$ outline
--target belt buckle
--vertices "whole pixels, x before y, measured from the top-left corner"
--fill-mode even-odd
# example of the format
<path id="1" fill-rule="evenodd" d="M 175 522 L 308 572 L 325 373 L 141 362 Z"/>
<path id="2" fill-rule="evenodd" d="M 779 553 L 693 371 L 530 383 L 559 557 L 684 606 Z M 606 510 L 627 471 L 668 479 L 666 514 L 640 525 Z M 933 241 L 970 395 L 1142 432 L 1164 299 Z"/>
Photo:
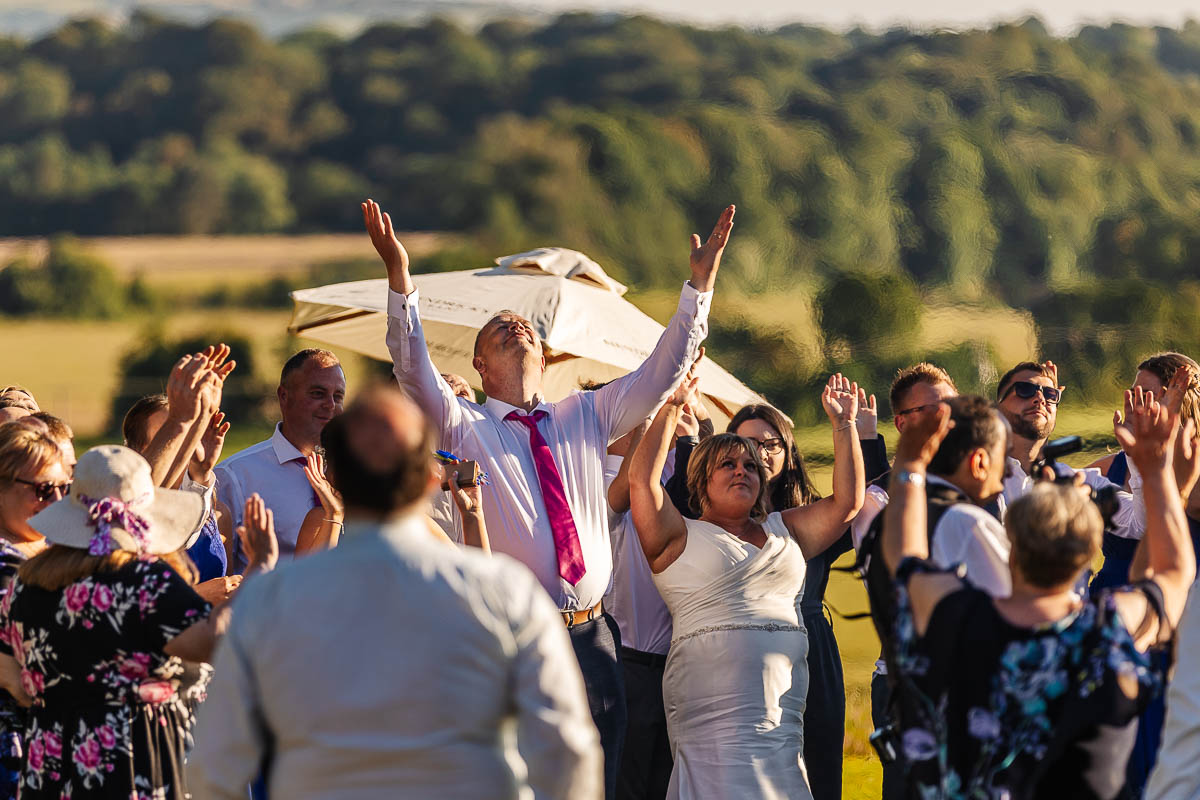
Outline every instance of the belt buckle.
<path id="1" fill-rule="evenodd" d="M 585 611 L 584 609 L 573 611 L 560 611 L 563 617 L 565 625 L 569 629 L 573 628 L 574 626 L 583 622 L 589 622 L 596 619 L 596 612 L 600 605 L 600 604 L 586 609 L 586 619 L 577 622 L 577 616 Z"/>

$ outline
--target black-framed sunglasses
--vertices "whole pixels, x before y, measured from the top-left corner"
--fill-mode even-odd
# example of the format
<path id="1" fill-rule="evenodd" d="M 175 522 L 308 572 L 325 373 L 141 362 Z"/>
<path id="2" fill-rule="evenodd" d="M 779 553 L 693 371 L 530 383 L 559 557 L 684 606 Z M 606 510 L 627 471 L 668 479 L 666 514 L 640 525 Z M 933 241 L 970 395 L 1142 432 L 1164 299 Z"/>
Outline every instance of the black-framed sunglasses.
<path id="1" fill-rule="evenodd" d="M 1057 388 L 1034 383 L 1030 381 L 1016 381 L 1007 388 L 999 400 L 1003 401 L 1010 393 L 1015 393 L 1019 399 L 1030 399 L 1040 392 L 1048 404 L 1057 405 L 1061 399 L 1061 391 Z"/>
<path id="2" fill-rule="evenodd" d="M 50 482 L 36 482 L 18 478 L 11 478 L 13 482 L 20 483 L 32 487 L 38 501 L 55 501 L 70 494 L 71 482 L 61 484 L 57 484 Z"/>
<path id="3" fill-rule="evenodd" d="M 893 417 L 900 417 L 912 413 L 919 413 L 928 409 L 935 408 L 943 402 L 938 400 L 937 402 L 919 405 L 898 411 L 894 413 Z"/>

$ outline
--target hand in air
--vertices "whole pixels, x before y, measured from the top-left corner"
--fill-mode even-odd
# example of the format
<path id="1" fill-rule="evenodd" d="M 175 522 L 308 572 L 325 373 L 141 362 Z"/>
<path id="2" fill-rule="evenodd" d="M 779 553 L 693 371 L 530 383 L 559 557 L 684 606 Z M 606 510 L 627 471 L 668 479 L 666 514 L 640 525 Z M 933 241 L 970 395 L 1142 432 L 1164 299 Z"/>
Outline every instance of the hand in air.
<path id="1" fill-rule="evenodd" d="M 937 403 L 915 412 L 914 417 L 901 432 L 896 451 L 895 466 L 923 470 L 927 468 L 953 425 L 949 406 L 943 403 Z"/>
<path id="2" fill-rule="evenodd" d="M 691 240 L 690 266 L 692 275 L 691 282 L 694 288 L 701 292 L 712 291 L 725 248 L 728 242 L 736 209 L 735 205 L 730 205 L 722 213 L 708 239 L 702 244 L 699 235 L 693 233 Z"/>
<path id="3" fill-rule="evenodd" d="M 318 451 L 314 451 L 307 456 L 304 466 L 305 475 L 317 496 L 327 517 L 340 520 L 344 512 L 343 502 L 340 494 L 332 485 L 327 478 L 324 454 Z"/>
<path id="4" fill-rule="evenodd" d="M 278 561 L 279 547 L 273 524 L 273 514 L 256 492 L 246 500 L 242 525 L 238 527 L 237 533 L 250 562 L 248 572 L 272 570 Z"/>
<path id="5" fill-rule="evenodd" d="M 838 373 L 831 376 L 821 395 L 822 405 L 835 430 L 842 429 L 849 424 L 855 424 L 859 409 L 859 389 L 857 385 Z"/>

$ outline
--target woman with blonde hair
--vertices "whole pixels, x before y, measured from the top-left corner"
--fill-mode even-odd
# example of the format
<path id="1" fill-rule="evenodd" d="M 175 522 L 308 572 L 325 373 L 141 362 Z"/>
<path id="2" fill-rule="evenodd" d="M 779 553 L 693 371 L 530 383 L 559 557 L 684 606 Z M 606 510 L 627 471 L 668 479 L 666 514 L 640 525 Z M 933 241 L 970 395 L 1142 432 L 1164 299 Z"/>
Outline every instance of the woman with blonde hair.
<path id="1" fill-rule="evenodd" d="M 21 565 L 11 590 L 0 604 L 0 651 L 12 654 L 20 665 L 21 683 L 32 702 L 26 734 L 27 761 L 20 781 L 21 798 L 188 798 L 183 766 L 195 704 L 201 699 L 211 669 L 206 665 L 218 636 L 220 621 L 209 615 L 210 606 L 193 590 L 194 569 L 180 549 L 201 521 L 205 504 L 196 493 L 156 487 L 147 461 L 128 447 L 106 446 L 91 449 L 79 459 L 70 495 L 41 510 L 28 522 L 51 546 Z M 275 557 L 270 513 L 254 495 L 246 505 L 247 532 L 243 537 L 258 569 L 270 569 Z"/>
<path id="2" fill-rule="evenodd" d="M 821 399 L 834 430 L 834 495 L 809 505 L 768 512 L 768 480 L 755 443 L 731 432 L 713 436 L 695 448 L 688 465 L 688 487 L 700 519 L 685 519 L 666 495 L 659 481 L 681 410 L 695 383 L 681 385 L 656 416 L 633 455 L 629 473 L 631 505 L 635 527 L 657 588 L 672 615 L 673 635 L 662 683 L 673 762 L 668 797 L 811 798 L 803 758 L 803 717 L 808 683 L 807 638 L 798 599 L 805 579 L 805 559 L 820 553 L 840 535 L 863 501 L 865 478 L 855 421 L 858 408 L 856 393 L 842 391 L 832 379 Z"/>

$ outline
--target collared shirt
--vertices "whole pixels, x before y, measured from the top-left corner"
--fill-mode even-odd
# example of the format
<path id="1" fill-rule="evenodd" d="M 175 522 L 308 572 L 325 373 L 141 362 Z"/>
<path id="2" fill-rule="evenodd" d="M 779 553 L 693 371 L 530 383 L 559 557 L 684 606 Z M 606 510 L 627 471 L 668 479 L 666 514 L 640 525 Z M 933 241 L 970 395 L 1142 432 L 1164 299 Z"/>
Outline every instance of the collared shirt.
<path id="1" fill-rule="evenodd" d="M 581 673 L 562 620 L 529 571 L 509 558 L 450 548 L 434 540 L 417 517 L 410 516 L 385 526 L 348 520 L 338 546 L 246 580 L 235 599 L 231 624 L 214 660 L 215 677 L 200 708 L 188 768 L 189 784 L 197 800 L 242 800 L 270 747 L 269 795 L 290 800 L 390 800 L 397 797 L 496 798 L 528 797 L 597 799 L 603 794 L 602 757 L 597 730 L 591 719 Z M 513 737 L 527 770 L 513 770 Z"/>
<path id="2" fill-rule="evenodd" d="M 677 310 L 650 356 L 634 371 L 597 390 L 576 393 L 556 402 L 540 402 L 535 410 L 548 412 L 538 424 L 563 481 L 566 497 L 579 537 L 586 573 L 574 587 L 560 577 L 555 546 L 530 447 L 530 432 L 521 422 L 504 419 L 512 411 L 525 412 L 491 397 L 481 406 L 455 396 L 430 359 L 418 311 L 419 295 L 389 292 L 387 342 L 399 384 L 421 406 L 440 435 L 441 447 L 464 459 L 476 460 L 491 480 L 481 493 L 492 551 L 510 555 L 529 567 L 561 610 L 589 609 L 599 603 L 611 580 L 612 560 L 602 468 L 608 444 L 645 419 L 669 395 L 689 367 L 707 333 L 707 318 L 712 292 L 701 293 L 685 283 Z"/>
<path id="3" fill-rule="evenodd" d="M 965 565 L 967 581 L 994 597 L 1009 597 L 1012 589 L 1009 561 L 1011 544 L 1003 525 L 983 508 L 972 503 L 964 502 L 953 505 L 944 512 L 935 528 L 929 558 L 938 565 L 949 568 L 959 564 Z M 954 487 L 951 483 L 937 476 L 927 475 L 927 482 L 931 485 L 939 484 Z"/>
<path id="4" fill-rule="evenodd" d="M 317 504 L 312 487 L 304 472 L 305 457 L 282 433 L 278 423 L 272 437 L 225 459 L 215 469 L 217 480 L 217 497 L 230 509 L 234 531 L 242 524 L 245 500 L 257 492 L 272 512 L 281 558 L 292 558 L 301 525 L 308 512 Z M 231 572 L 243 573 L 249 563 L 236 536 L 234 542 L 234 562 L 231 566 Z"/>
<path id="5" fill-rule="evenodd" d="M 1189 666 L 1176 671 L 1168 687 L 1166 695 L 1166 714 L 1161 746 L 1156 766 L 1150 775 L 1146 793 L 1147 800 L 1200 800 L 1200 726 L 1200 671 L 1193 667 L 1200 661 L 1200 590 L 1193 586 L 1177 630 L 1176 663 Z"/>
<path id="6" fill-rule="evenodd" d="M 622 645 L 643 652 L 664 655 L 669 651 L 673 628 L 671 614 L 653 582 L 652 574 L 629 510 L 619 514 L 609 508 L 609 516 L 613 554 L 613 577 L 611 589 L 605 596 L 605 608 L 617 622 L 620 632 Z M 605 474 L 606 490 L 620 469 L 623 457 L 610 455 L 606 457 Z M 669 453 L 661 480 L 665 483 L 673 472 L 674 459 Z"/>
<path id="7" fill-rule="evenodd" d="M 1075 469 L 1068 467 L 1072 474 L 1083 473 L 1085 484 L 1095 490 L 1112 487 L 1118 490 L 1116 494 L 1118 505 L 1113 518 L 1114 533 L 1122 538 L 1141 539 L 1145 529 L 1145 510 L 1140 498 L 1141 479 L 1130 461 L 1130 483 L 1135 492 L 1128 492 L 1115 485 L 1096 468 Z M 1009 474 L 1005 481 L 999 505 L 1002 520 L 1005 514 L 1007 507 L 1030 491 L 1035 483 L 1034 479 L 1025 473 L 1018 459 L 1008 457 L 1007 462 Z"/>

